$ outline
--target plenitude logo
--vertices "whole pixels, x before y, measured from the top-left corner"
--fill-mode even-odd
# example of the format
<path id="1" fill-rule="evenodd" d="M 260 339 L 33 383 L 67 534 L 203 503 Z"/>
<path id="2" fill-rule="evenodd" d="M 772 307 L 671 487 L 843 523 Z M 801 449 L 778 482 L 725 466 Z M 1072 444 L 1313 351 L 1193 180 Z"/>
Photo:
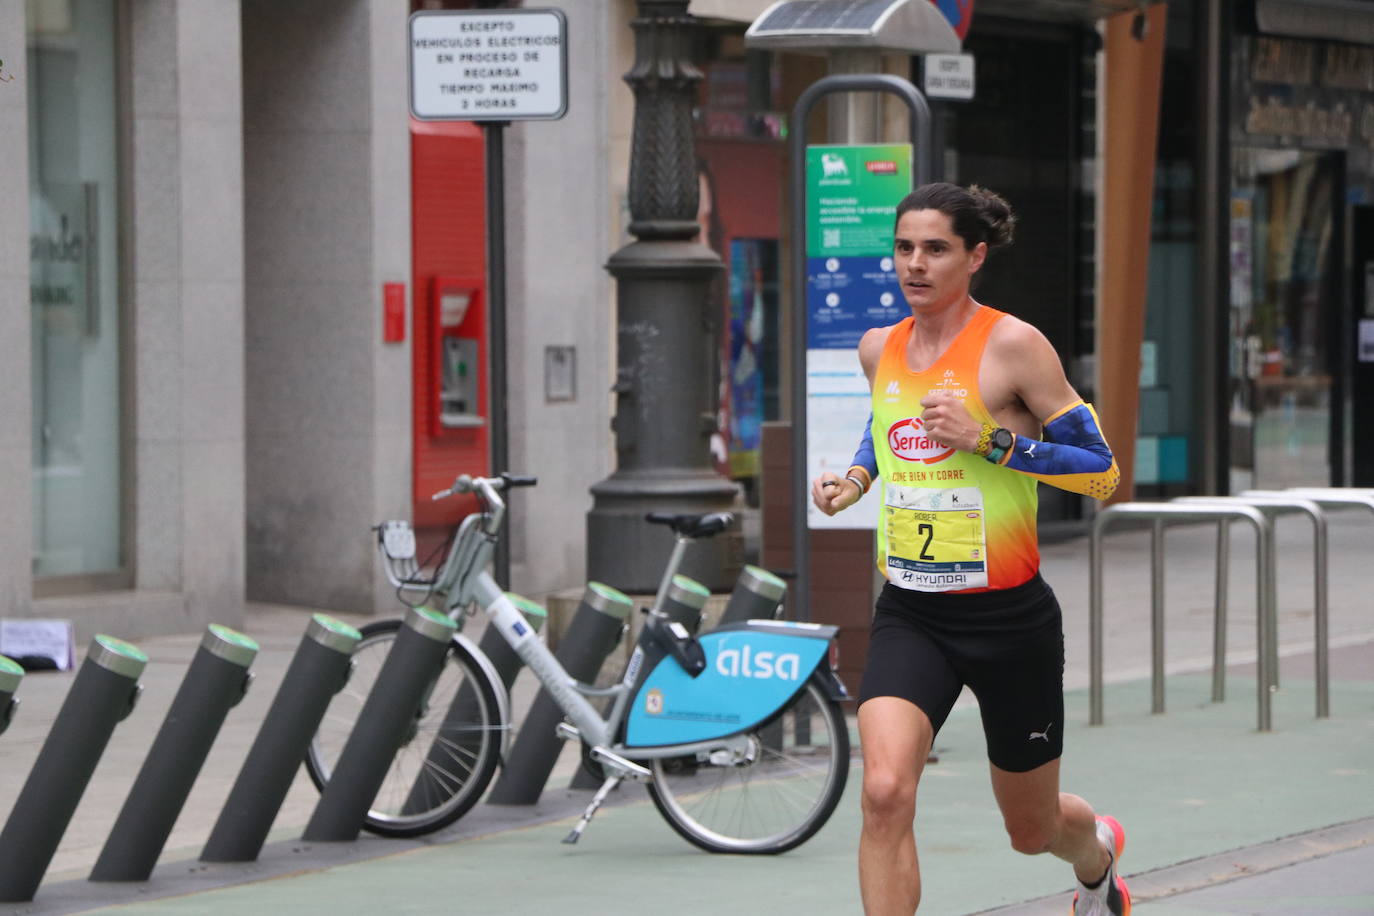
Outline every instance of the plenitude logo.
<path id="1" fill-rule="evenodd" d="M 936 441 L 925 432 L 922 419 L 918 417 L 910 417 L 898 421 L 890 427 L 887 436 L 889 448 L 895 456 L 906 461 L 933 464 L 943 460 L 953 454 L 955 450 Z"/>

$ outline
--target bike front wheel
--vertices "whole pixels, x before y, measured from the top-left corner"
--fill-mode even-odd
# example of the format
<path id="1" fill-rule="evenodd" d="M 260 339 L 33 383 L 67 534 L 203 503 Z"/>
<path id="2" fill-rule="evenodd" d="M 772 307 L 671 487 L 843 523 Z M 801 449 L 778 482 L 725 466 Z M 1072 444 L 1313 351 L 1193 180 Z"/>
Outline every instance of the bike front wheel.
<path id="1" fill-rule="evenodd" d="M 406 735 L 366 816 L 363 827 L 376 834 L 399 837 L 415 836 L 434 832 L 454 822 L 478 802 L 495 774 L 506 722 L 502 722 L 495 686 L 466 646 L 453 639 L 449 645 L 442 667 L 412 717 Z M 370 623 L 361 629 L 362 638 L 352 654 L 353 668 L 345 688 L 333 698 L 323 722 L 309 745 L 305 761 L 309 775 L 319 790 L 325 787 L 403 623 L 400 619 Z"/>
<path id="2" fill-rule="evenodd" d="M 843 794 L 849 767 L 850 745 L 846 721 L 840 706 L 829 696 L 819 676 L 813 675 L 793 700 L 774 717 L 747 735 L 748 749 L 743 755 L 721 751 L 653 760 L 654 779 L 647 788 L 659 812 L 681 836 L 701 848 L 716 853 L 775 854 L 790 850 L 811 838 L 830 817 Z"/>

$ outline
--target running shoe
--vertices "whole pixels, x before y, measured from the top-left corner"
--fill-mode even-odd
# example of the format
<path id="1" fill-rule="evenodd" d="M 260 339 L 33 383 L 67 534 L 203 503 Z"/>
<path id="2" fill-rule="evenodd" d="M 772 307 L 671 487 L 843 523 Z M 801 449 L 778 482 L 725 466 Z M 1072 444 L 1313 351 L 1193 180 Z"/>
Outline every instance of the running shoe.
<path id="1" fill-rule="evenodd" d="M 1071 912 L 1072 916 L 1131 916 L 1131 899 L 1126 883 L 1117 875 L 1117 864 L 1124 849 L 1125 839 L 1124 829 L 1116 819 L 1109 816 L 1098 816 L 1096 827 L 1098 839 L 1108 849 L 1111 859 L 1106 876 L 1098 887 L 1090 889 L 1079 882 L 1073 901 Z"/>

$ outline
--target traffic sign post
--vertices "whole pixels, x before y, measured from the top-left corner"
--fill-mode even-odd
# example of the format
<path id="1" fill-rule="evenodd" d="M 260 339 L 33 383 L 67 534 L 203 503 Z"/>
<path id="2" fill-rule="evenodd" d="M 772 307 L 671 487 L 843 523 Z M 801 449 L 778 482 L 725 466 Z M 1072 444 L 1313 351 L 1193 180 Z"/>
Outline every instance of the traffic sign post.
<path id="1" fill-rule="evenodd" d="M 417 120 L 481 122 L 485 144 L 488 274 L 489 389 L 491 404 L 491 465 L 497 472 L 508 471 L 507 394 L 505 290 L 504 161 L 503 128 L 512 120 L 554 120 L 562 118 L 567 108 L 566 16 L 559 9 L 424 10 L 412 14 L 409 21 L 410 65 L 410 112 Z M 496 547 L 494 577 L 504 587 L 509 587 L 509 546 L 504 534 Z"/>

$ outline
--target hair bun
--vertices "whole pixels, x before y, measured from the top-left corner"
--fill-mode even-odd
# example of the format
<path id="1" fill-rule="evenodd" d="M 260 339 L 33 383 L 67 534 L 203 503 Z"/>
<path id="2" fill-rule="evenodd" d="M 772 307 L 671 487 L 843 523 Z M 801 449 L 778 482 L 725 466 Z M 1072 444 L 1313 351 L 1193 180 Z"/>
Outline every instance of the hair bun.
<path id="1" fill-rule="evenodd" d="M 997 193 L 976 185 L 970 185 L 967 190 L 977 203 L 980 218 L 986 228 L 986 237 L 989 248 L 995 248 L 1010 244 L 1013 240 L 1016 218 L 1007 202 Z"/>

